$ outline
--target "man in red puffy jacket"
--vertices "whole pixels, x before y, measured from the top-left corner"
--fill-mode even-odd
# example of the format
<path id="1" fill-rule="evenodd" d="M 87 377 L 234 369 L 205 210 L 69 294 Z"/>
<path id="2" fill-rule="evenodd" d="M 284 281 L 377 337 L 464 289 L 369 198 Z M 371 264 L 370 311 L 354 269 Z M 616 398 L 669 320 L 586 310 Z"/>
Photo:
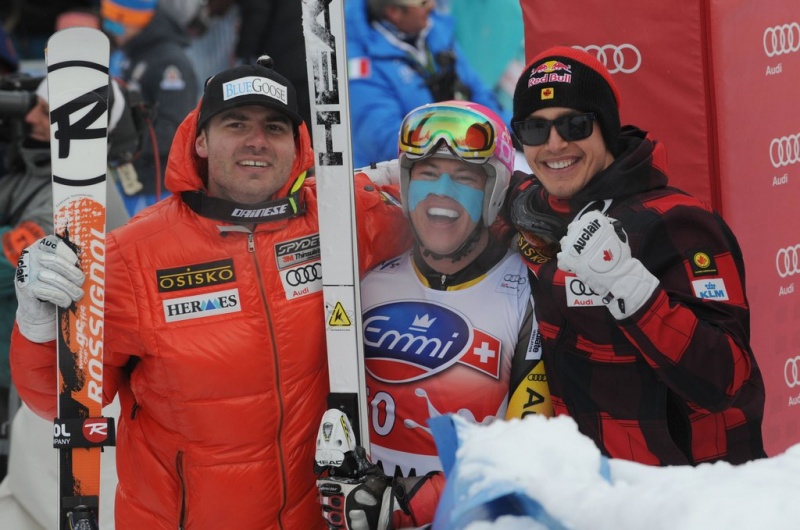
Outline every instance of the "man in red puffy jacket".
<path id="1" fill-rule="evenodd" d="M 306 127 L 298 113 L 294 87 L 282 76 L 262 64 L 235 67 L 209 79 L 200 106 L 189 114 L 177 131 L 168 162 L 166 181 L 171 197 L 142 211 L 133 221 L 107 235 L 104 343 L 104 402 L 119 394 L 122 409 L 118 427 L 116 525 L 117 529 L 198 529 L 218 525 L 245 530 L 322 528 L 313 469 L 315 436 L 328 391 L 315 179 L 305 177 L 314 159 Z M 27 248 L 20 262 L 16 284 L 19 307 L 12 343 L 12 375 L 22 397 L 36 413 L 52 419 L 56 411 L 55 304 L 65 307 L 81 296 L 82 277 L 75 255 L 62 240 L 50 235 Z M 402 211 L 363 175 L 356 175 L 361 271 L 407 248 L 410 239 L 396 228 L 404 225 Z"/>

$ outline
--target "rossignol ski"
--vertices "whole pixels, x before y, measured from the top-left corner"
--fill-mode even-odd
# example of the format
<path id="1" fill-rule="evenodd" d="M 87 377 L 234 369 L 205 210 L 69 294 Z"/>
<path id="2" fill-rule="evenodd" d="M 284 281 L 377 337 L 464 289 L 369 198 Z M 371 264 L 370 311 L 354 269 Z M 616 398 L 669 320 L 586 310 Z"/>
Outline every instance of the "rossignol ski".
<path id="1" fill-rule="evenodd" d="M 313 133 L 318 197 L 323 290 L 326 312 L 326 337 L 330 386 L 328 407 L 345 413 L 346 418 L 326 414 L 320 433 L 328 421 L 328 433 L 333 427 L 344 428 L 343 435 L 369 451 L 368 409 L 366 391 L 359 279 L 353 172 L 345 42 L 344 0 L 303 0 L 303 27 L 306 51 L 312 114 L 310 127 Z M 318 463 L 324 467 L 332 463 L 328 457 L 322 457 Z M 354 436 L 349 431 L 351 424 Z"/>
<path id="2" fill-rule="evenodd" d="M 58 415 L 54 424 L 54 447 L 59 448 L 59 530 L 91 530 L 99 528 L 100 462 L 102 447 L 114 444 L 114 419 L 102 418 L 106 188 L 108 103 L 109 99 L 109 41 L 101 31 L 83 27 L 61 30 L 49 38 L 46 52 L 48 95 L 50 109 L 52 181 L 55 233 L 75 250 L 86 278 L 84 285 L 84 297 L 67 309 L 58 308 L 57 318 L 58 378 Z"/>

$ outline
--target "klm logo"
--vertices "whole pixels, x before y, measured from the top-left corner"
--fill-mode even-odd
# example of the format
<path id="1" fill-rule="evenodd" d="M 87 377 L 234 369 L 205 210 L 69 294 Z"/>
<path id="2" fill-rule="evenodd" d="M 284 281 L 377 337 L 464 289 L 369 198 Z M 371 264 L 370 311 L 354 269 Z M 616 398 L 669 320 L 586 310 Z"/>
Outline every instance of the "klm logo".
<path id="1" fill-rule="evenodd" d="M 709 300 L 722 301 L 729 300 L 728 293 L 722 278 L 717 278 L 709 280 L 699 280 L 692 282 L 695 294 L 699 298 Z"/>
<path id="2" fill-rule="evenodd" d="M 704 285 L 705 290 L 700 292 L 700 297 L 702 298 L 715 299 L 719 299 L 727 296 L 726 295 L 724 289 L 718 289 L 714 283 L 710 282 Z"/>

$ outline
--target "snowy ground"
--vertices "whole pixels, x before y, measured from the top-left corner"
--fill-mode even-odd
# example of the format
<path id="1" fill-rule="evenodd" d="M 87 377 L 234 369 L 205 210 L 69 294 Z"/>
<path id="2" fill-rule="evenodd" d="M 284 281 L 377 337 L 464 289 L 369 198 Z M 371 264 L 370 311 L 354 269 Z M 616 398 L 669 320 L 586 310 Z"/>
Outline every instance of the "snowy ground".
<path id="1" fill-rule="evenodd" d="M 503 517 L 493 522 L 473 522 L 465 526 L 466 530 L 504 530 L 564 528 L 574 530 L 706 530 L 747 528 L 800 529 L 800 504 L 796 501 L 800 488 L 800 443 L 780 455 L 738 466 L 721 463 L 660 468 L 619 460 L 607 460 L 608 479 L 601 474 L 602 457 L 590 440 L 579 433 L 573 419 L 566 417 L 550 419 L 532 416 L 523 421 L 497 422 L 488 426 L 474 426 L 455 420 L 462 446 L 457 453 L 457 472 L 461 479 L 454 510 L 466 510 L 477 498 L 490 492 L 520 491 L 537 502 L 558 523 L 548 526 L 541 523 L 542 518 Z"/>

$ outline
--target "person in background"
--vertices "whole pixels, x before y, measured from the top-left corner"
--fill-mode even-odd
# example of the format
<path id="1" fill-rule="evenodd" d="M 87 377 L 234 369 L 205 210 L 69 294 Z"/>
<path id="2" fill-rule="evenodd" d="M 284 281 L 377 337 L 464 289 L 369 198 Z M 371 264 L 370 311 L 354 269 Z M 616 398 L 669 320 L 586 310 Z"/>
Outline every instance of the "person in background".
<path id="1" fill-rule="evenodd" d="M 235 52 L 238 61 L 245 63 L 251 62 L 261 54 L 267 54 L 274 58 L 276 69 L 284 73 L 297 89 L 299 113 L 308 124 L 311 116 L 308 79 L 302 21 L 302 2 L 289 2 L 278 0 L 237 0 L 241 20 Z"/>
<path id="2" fill-rule="evenodd" d="M 184 28 L 190 39 L 190 44 L 186 49 L 186 53 L 192 61 L 198 83 L 198 94 L 202 94 L 205 81 L 216 73 L 239 64 L 249 64 L 253 61 L 242 63 L 236 61 L 234 51 L 240 32 L 240 16 L 234 0 L 159 0 L 159 8 Z"/>
<path id="3" fill-rule="evenodd" d="M 401 123 L 399 135 L 401 204 L 416 242 L 412 249 L 375 267 L 360 284 L 365 338 L 365 367 L 370 406 L 370 457 L 375 466 L 365 464 L 367 480 L 356 485 L 331 476 L 320 480 L 323 513 L 331 528 L 366 517 L 370 528 L 382 528 L 377 521 L 394 520 L 391 528 L 416 527 L 431 522 L 445 479 L 427 420 L 450 412 L 485 425 L 497 418 L 520 418 L 533 413 L 552 416 L 537 324 L 534 318 L 527 268 L 520 255 L 495 238 L 490 229 L 502 206 L 513 170 L 514 150 L 510 132 L 499 117 L 487 107 L 470 102 L 448 101 L 425 105 L 411 111 Z"/>
<path id="4" fill-rule="evenodd" d="M 653 465 L 693 465 L 721 460 L 736 464 L 765 456 L 761 430 L 765 399 L 763 379 L 750 344 L 750 318 L 742 253 L 735 236 L 722 218 L 703 202 L 668 185 L 665 146 L 637 127 L 620 125 L 620 95 L 607 69 L 591 55 L 567 46 L 544 50 L 529 63 L 515 87 L 513 128 L 534 175 L 511 193 L 510 216 L 519 233 L 517 245 L 533 274 L 532 288 L 555 412 L 573 417 L 582 433 L 591 438 L 605 455 Z"/>
<path id="5" fill-rule="evenodd" d="M 510 122 L 510 113 L 500 109 L 497 99 L 466 60 L 455 42 L 453 18 L 434 11 L 434 0 L 346 0 L 345 9 L 350 104 L 354 166 L 359 167 L 396 158 L 395 135 L 404 116 L 414 108 L 428 103 L 450 100 L 469 100 L 485 106 L 498 114 L 506 124 Z"/>
<path id="6" fill-rule="evenodd" d="M 328 381 L 322 284 L 317 199 L 315 180 L 306 176 L 315 161 L 305 124 L 297 111 L 296 92 L 289 81 L 271 68 L 271 60 L 224 70 L 208 80 L 202 100 L 179 127 L 170 153 L 166 182 L 172 196 L 143 210 L 134 220 L 107 235 L 103 375 L 105 403 L 118 394 L 121 408 L 116 449 L 118 478 L 115 512 L 117 530 L 200 528 L 212 526 L 247 529 L 321 528 L 313 468 L 316 433 L 327 402 Z M 48 235 L 23 251 L 15 278 L 19 304 L 11 348 L 12 376 L 23 400 L 39 415 L 53 419 L 56 404 L 55 302 L 64 307 L 81 298 L 83 277 L 74 254 L 62 240 Z M 360 268 L 365 271 L 409 246 L 401 209 L 362 173 L 355 182 Z"/>
<path id="7" fill-rule="evenodd" d="M 179 124 L 197 103 L 197 82 L 194 66 L 184 50 L 189 44 L 188 36 L 178 24 L 156 7 L 156 0 L 101 0 L 102 26 L 124 56 L 118 76 L 131 90 L 140 93 L 144 104 L 149 108 L 148 127 L 143 128 L 141 150 L 134 162 L 135 178 L 121 180 L 120 185 L 129 212 L 133 215 L 162 197 L 163 178 L 170 147 Z"/>

